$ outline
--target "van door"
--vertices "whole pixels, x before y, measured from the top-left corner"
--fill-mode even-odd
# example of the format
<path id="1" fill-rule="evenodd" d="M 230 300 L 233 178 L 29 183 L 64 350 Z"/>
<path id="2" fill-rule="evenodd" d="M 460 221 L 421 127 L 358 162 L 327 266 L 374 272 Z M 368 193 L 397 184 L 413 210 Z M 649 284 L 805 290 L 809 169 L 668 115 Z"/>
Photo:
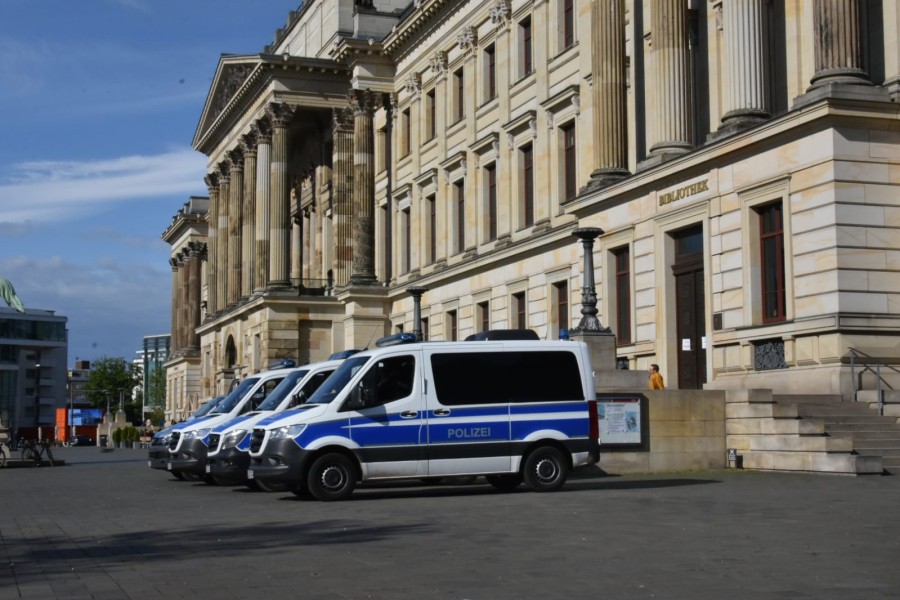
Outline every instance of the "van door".
<path id="1" fill-rule="evenodd" d="M 421 392 L 421 378 L 418 367 L 420 352 L 405 352 L 396 354 L 382 355 L 370 362 L 366 371 L 356 383 L 344 408 L 348 413 L 348 429 L 350 439 L 356 444 L 365 479 L 416 476 L 427 475 L 427 466 L 423 454 L 424 401 Z"/>
<path id="2" fill-rule="evenodd" d="M 504 382 L 496 370 L 503 359 L 502 346 L 485 343 L 473 352 L 472 347 L 431 349 L 423 350 L 426 385 L 428 475 L 433 476 L 445 476 L 481 473 L 507 473 L 512 469 L 509 395 L 504 390 Z"/>

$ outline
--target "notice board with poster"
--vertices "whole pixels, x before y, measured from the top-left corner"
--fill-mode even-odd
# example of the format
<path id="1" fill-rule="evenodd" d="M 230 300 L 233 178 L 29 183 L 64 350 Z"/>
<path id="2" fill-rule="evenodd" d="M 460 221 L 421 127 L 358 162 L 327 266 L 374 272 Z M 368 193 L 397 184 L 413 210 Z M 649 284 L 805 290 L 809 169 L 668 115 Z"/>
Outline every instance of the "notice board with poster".
<path id="1" fill-rule="evenodd" d="M 616 445 L 641 445 L 643 441 L 642 434 L 644 427 L 644 422 L 642 418 L 645 399 L 643 394 L 637 393 L 633 394 L 597 394 L 599 430 L 601 446 Z"/>

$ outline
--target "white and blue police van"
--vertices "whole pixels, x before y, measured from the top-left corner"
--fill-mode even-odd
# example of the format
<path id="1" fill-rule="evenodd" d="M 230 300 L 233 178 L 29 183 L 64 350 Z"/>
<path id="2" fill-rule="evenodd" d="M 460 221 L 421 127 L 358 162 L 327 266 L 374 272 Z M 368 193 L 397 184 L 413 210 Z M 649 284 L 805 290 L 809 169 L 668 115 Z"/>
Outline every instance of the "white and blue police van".
<path id="1" fill-rule="evenodd" d="M 148 455 L 148 466 L 153 469 L 167 470 L 170 456 L 169 451 L 169 445 L 172 432 L 177 425 L 171 425 L 155 433 L 152 438 Z M 217 396 L 206 402 L 187 418 L 186 422 L 202 417 L 211 412 L 220 401 L 224 399 L 224 396 Z"/>
<path id="2" fill-rule="evenodd" d="M 222 401 L 205 416 L 176 426 L 170 433 L 168 470 L 177 479 L 206 479 L 208 483 L 213 481 L 206 472 L 209 435 L 214 427 L 254 410 L 260 406 L 281 381 L 295 369 L 293 361 L 283 361 L 276 364 L 287 368 L 277 368 L 247 377 L 228 393 Z"/>
<path id="3" fill-rule="evenodd" d="M 208 452 L 206 471 L 217 484 L 224 485 L 238 485 L 247 483 L 247 472 L 250 462 L 249 451 L 250 435 L 254 426 L 262 420 L 274 414 L 289 410 L 305 403 L 318 388 L 341 364 L 342 360 L 330 360 L 323 362 L 309 364 L 291 371 L 281 381 L 268 395 L 265 401 L 254 410 L 214 427 L 208 437 Z M 262 484 L 260 487 L 266 491 L 273 491 Z"/>
<path id="4" fill-rule="evenodd" d="M 565 341 L 491 340 L 482 341 L 446 342 L 417 342 L 377 347 L 348 357 L 307 402 L 293 411 L 265 418 L 254 428 L 250 442 L 251 463 L 247 476 L 271 486 L 284 486 L 299 496 L 310 495 L 322 501 L 348 498 L 359 482 L 483 475 L 495 488 L 512 489 L 524 482 L 531 490 L 545 492 L 562 488 L 571 469 L 599 461 L 599 432 L 594 382 L 586 343 Z"/>

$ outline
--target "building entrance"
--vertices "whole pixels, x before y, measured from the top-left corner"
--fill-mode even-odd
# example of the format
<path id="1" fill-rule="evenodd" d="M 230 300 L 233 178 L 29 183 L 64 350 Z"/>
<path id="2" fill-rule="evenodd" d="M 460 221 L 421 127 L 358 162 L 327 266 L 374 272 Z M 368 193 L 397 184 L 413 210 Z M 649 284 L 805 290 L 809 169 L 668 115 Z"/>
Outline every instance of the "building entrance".
<path id="1" fill-rule="evenodd" d="M 698 226 L 673 233 L 675 245 L 675 263 L 672 268 L 676 283 L 676 292 L 678 379 L 678 389 L 700 389 L 706 381 L 705 284 L 703 265 L 703 228 Z"/>

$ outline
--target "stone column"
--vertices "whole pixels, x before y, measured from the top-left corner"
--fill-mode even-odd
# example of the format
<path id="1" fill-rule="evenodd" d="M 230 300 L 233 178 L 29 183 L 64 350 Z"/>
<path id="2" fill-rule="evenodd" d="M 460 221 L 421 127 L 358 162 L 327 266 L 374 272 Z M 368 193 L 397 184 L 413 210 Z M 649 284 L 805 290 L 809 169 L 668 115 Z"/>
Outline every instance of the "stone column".
<path id="1" fill-rule="evenodd" d="M 200 324 L 200 314 L 201 292 L 200 280 L 202 256 L 205 250 L 205 245 L 201 242 L 189 242 L 188 247 L 189 252 L 188 256 L 187 283 L 188 305 L 187 337 L 185 347 L 190 350 L 199 350 L 199 337 L 197 330 Z"/>
<path id="2" fill-rule="evenodd" d="M 258 293 L 264 290 L 268 281 L 269 253 L 269 224 L 271 153 L 271 127 L 268 119 L 262 119 L 256 123 L 257 131 L 257 170 L 255 194 L 255 243 L 253 281 L 253 290 Z"/>
<path id="3" fill-rule="evenodd" d="M 188 260 L 189 252 L 187 247 L 184 247 L 179 254 L 179 308 L 178 341 L 180 350 L 184 352 L 188 346 L 189 310 L 188 277 Z"/>
<path id="4" fill-rule="evenodd" d="M 304 258 L 309 256 L 305 251 L 303 229 L 305 220 L 302 211 L 291 218 L 291 248 L 293 249 L 291 253 L 291 279 L 301 285 L 304 277 L 310 277 L 310 273 L 304 273 Z"/>
<path id="5" fill-rule="evenodd" d="M 375 269 L 375 261 L 374 212 L 375 208 L 374 181 L 374 139 L 373 116 L 378 100 L 377 95 L 369 90 L 352 90 L 350 98 L 354 116 L 353 208 L 352 227 L 352 269 L 350 281 L 353 284 L 372 284 L 376 282 Z"/>
<path id="6" fill-rule="evenodd" d="M 180 348 L 178 336 L 179 326 L 179 312 L 180 308 L 178 303 L 179 291 L 179 287 L 178 283 L 179 277 L 179 268 L 177 258 L 172 257 L 169 261 L 172 273 L 171 284 L 171 353 L 174 355 Z"/>
<path id="7" fill-rule="evenodd" d="M 346 286 L 350 279 L 352 262 L 353 166 L 354 161 L 353 148 L 353 111 L 349 108 L 333 111 L 333 131 L 332 218 L 334 225 L 334 286 Z"/>
<path id="8" fill-rule="evenodd" d="M 255 232 L 256 200 L 257 148 L 256 131 L 254 126 L 249 134 L 244 135 L 241 142 L 244 158 L 242 208 L 241 241 L 241 277 L 240 296 L 245 299 L 253 293 L 253 279 L 255 268 Z"/>
<path id="9" fill-rule="evenodd" d="M 272 126 L 272 153 L 270 167 L 270 207 L 269 268 L 268 287 L 286 287 L 290 285 L 289 273 L 290 263 L 289 253 L 291 224 L 290 219 L 290 189 L 288 167 L 287 128 L 294 113 L 293 107 L 282 103 L 274 103 L 267 106 L 268 116 Z"/>
<path id="10" fill-rule="evenodd" d="M 766 120 L 771 116 L 769 110 L 769 94 L 767 22 L 767 0 L 725 0 L 722 7 L 723 29 L 725 48 L 725 108 L 719 129 L 714 137 L 727 135 L 746 129 Z"/>
<path id="11" fill-rule="evenodd" d="M 243 179 L 243 156 L 239 149 L 229 152 L 230 164 L 229 206 L 228 237 L 229 241 L 227 254 L 228 276 L 226 294 L 226 302 L 228 306 L 236 305 L 240 295 L 241 283 L 241 246 Z"/>
<path id="12" fill-rule="evenodd" d="M 815 64 L 816 73 L 810 80 L 810 90 L 834 83 L 843 84 L 872 85 L 867 74 L 862 67 L 862 49 L 860 35 L 860 9 L 858 0 L 814 0 Z"/>
<path id="13" fill-rule="evenodd" d="M 214 267 L 217 272 L 216 304 L 218 312 L 226 308 L 226 295 L 228 275 L 229 218 L 230 192 L 230 167 L 227 161 L 219 164 L 219 176 L 220 188 L 219 195 L 218 244 Z"/>
<path id="14" fill-rule="evenodd" d="M 624 0 L 594 0 L 592 4 L 592 41 L 593 45 L 592 62 L 592 82 L 595 160 L 588 189 L 603 187 L 628 176 L 626 81 L 625 12 Z"/>
<path id="15" fill-rule="evenodd" d="M 208 228 L 207 239 L 208 248 L 207 269 L 207 316 L 214 314 L 219 308 L 216 303 L 216 294 L 217 284 L 216 263 L 219 199 L 219 185 L 217 173 L 207 175 L 205 179 L 209 192 L 209 211 L 207 217 Z"/>
<path id="16" fill-rule="evenodd" d="M 651 0 L 652 50 L 655 87 L 654 94 L 656 102 L 654 106 L 656 121 L 654 132 L 655 139 L 650 148 L 650 157 L 665 160 L 688 152 L 692 147 L 690 121 L 691 123 L 689 53 L 687 31 L 687 10 L 685 0 Z"/>

